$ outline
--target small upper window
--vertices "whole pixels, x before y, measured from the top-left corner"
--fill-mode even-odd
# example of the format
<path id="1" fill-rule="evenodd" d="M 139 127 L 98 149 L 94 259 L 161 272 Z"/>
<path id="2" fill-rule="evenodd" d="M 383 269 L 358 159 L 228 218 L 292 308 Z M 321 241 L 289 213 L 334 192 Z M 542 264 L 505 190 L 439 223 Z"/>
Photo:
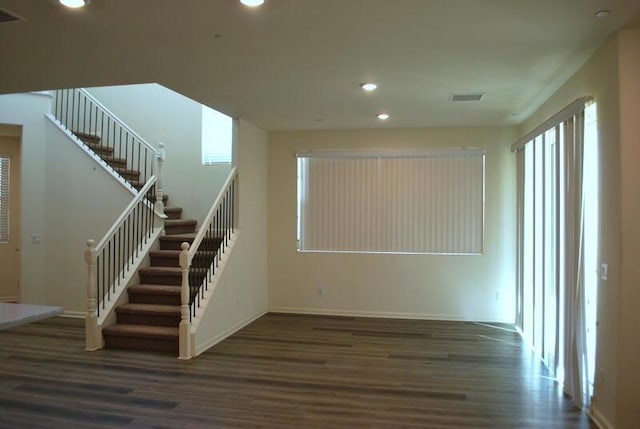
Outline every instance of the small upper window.
<path id="1" fill-rule="evenodd" d="M 233 123 L 232 118 L 206 106 L 202 105 L 202 165 L 227 164 L 232 162 L 232 133 Z"/>

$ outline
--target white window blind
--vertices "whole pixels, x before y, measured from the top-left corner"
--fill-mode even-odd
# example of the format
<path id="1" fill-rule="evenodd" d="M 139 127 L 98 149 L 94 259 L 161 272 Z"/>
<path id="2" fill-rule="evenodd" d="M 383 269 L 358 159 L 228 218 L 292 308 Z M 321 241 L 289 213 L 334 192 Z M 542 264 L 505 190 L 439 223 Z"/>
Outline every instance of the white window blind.
<path id="1" fill-rule="evenodd" d="M 0 157 L 0 242 L 8 242 L 9 236 L 9 177 L 10 159 L 5 157 Z"/>
<path id="2" fill-rule="evenodd" d="M 300 251 L 415 253 L 460 254 L 480 254 L 483 248 L 484 204 L 484 150 L 456 150 L 455 151 L 358 153 L 347 154 L 338 152 L 298 154 L 298 247 Z"/>

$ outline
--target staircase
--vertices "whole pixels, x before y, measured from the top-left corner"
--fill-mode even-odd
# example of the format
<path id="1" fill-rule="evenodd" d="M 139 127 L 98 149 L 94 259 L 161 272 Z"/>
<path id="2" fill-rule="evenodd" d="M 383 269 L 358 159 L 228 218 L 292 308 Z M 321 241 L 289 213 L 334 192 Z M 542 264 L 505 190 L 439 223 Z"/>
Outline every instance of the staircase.
<path id="1" fill-rule="evenodd" d="M 167 195 L 162 195 L 165 206 L 164 212 L 167 217 L 164 223 L 165 235 L 160 237 L 160 250 L 150 252 L 150 266 L 138 270 L 139 284 L 130 286 L 127 290 L 129 302 L 115 308 L 117 323 L 102 330 L 106 348 L 145 350 L 177 353 L 179 346 L 179 333 L 178 328 L 181 317 L 181 291 L 182 275 L 179 265 L 179 256 L 182 242 L 191 243 L 195 237 L 197 220 L 182 219 L 182 207 L 166 207 Z M 137 189 L 141 189 L 144 185 L 140 180 L 140 171 L 127 169 L 127 159 L 114 157 L 114 149 L 103 144 L 99 136 L 78 132 L 73 132 L 83 143 L 111 167 L 121 177 Z M 198 259 L 206 259 L 209 265 L 213 260 L 216 252 L 198 252 Z M 156 196 L 150 195 L 150 201 Z"/>
<path id="2" fill-rule="evenodd" d="M 106 348 L 135 349 L 178 353 L 178 327 L 181 317 L 181 288 L 182 276 L 179 264 L 180 247 L 182 242 L 191 242 L 195 234 L 196 221 L 190 220 L 181 220 L 181 208 L 166 208 L 165 213 L 169 217 L 165 222 L 165 236 L 160 237 L 160 250 L 150 252 L 151 265 L 138 271 L 140 283 L 128 287 L 129 303 L 116 307 L 117 323 L 102 330 Z"/>

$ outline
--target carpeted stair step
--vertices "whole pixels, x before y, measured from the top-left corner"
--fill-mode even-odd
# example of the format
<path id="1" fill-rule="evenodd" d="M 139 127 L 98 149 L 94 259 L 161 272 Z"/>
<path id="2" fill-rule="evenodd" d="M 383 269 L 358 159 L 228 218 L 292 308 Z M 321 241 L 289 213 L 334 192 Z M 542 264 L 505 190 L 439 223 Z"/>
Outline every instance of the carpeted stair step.
<path id="1" fill-rule="evenodd" d="M 78 131 L 72 131 L 72 133 L 76 135 L 79 139 L 86 143 L 99 144 L 101 140 L 101 137 L 97 135 L 93 134 L 86 133 Z"/>
<path id="2" fill-rule="evenodd" d="M 165 211 L 164 209 L 165 214 L 169 220 L 181 219 L 183 209 L 180 207 L 165 207 Z"/>
<path id="3" fill-rule="evenodd" d="M 158 305 L 181 305 L 181 286 L 177 285 L 140 284 L 131 286 L 128 289 L 129 303 L 160 304 Z"/>
<path id="4" fill-rule="evenodd" d="M 171 235 L 188 233 L 192 233 L 196 231 L 197 222 L 196 220 L 184 219 L 170 220 L 165 220 L 165 232 L 167 235 Z"/>
<path id="5" fill-rule="evenodd" d="M 161 250 L 181 250 L 181 244 L 184 242 L 192 243 L 195 236 L 195 232 L 190 234 L 183 234 L 165 235 L 159 237 L 160 247 Z"/>
<path id="6" fill-rule="evenodd" d="M 131 170 L 124 168 L 114 168 L 115 171 L 126 180 L 132 183 L 137 182 L 135 183 L 139 182 L 140 174 L 141 173 L 137 170 Z"/>
<path id="7" fill-rule="evenodd" d="M 152 351 L 178 353 L 179 349 L 179 327 L 152 326 L 117 324 L 104 328 L 102 331 L 106 347 L 120 349 Z"/>
<path id="8" fill-rule="evenodd" d="M 161 236 L 159 239 L 160 243 L 160 250 L 181 250 L 181 244 L 184 242 L 192 243 L 195 237 L 196 233 L 191 233 L 189 234 L 178 234 Z M 218 238 L 212 238 L 210 239 L 204 239 L 205 246 L 208 248 L 218 248 L 222 240 Z"/>
<path id="9" fill-rule="evenodd" d="M 130 303 L 121 305 L 116 308 L 116 312 L 118 324 L 143 325 L 178 327 L 181 317 L 181 310 L 179 305 L 165 305 L 137 303 Z"/>
<path id="10" fill-rule="evenodd" d="M 114 149 L 110 147 L 106 146 L 102 146 L 98 144 L 89 143 L 85 142 L 86 147 L 87 146 L 98 155 L 102 158 L 107 157 L 112 157 L 113 155 Z"/>
<path id="11" fill-rule="evenodd" d="M 150 251 L 151 265 L 157 267 L 179 267 L 179 256 L 181 252 L 180 250 L 158 250 L 158 251 Z M 194 257 L 194 261 L 200 265 L 207 262 L 207 266 L 212 262 L 214 257 L 217 252 L 213 251 L 198 251 Z"/>
<path id="12" fill-rule="evenodd" d="M 143 284 L 176 285 L 181 285 L 182 281 L 182 274 L 179 267 L 161 267 L 151 266 L 153 267 L 140 268 L 138 271 L 140 278 L 140 283 Z"/>
<path id="13" fill-rule="evenodd" d="M 101 158 L 104 160 L 104 161 L 115 169 L 120 168 L 126 169 L 127 165 L 127 160 L 124 158 L 117 158 L 113 156 L 105 156 Z"/>
<path id="14" fill-rule="evenodd" d="M 138 272 L 140 279 L 140 284 L 174 285 L 182 285 L 182 273 L 180 267 L 163 267 L 151 266 L 153 267 L 140 268 Z M 205 269 L 198 269 L 191 267 L 189 272 L 197 275 L 198 271 L 202 277 L 206 271 Z"/>

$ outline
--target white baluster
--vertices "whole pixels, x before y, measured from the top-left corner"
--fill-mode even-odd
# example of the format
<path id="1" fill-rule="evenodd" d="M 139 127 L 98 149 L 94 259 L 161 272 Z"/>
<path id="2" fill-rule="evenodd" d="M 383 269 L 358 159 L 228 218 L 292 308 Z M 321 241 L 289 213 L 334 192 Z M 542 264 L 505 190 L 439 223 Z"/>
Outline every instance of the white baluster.
<path id="1" fill-rule="evenodd" d="M 96 277 L 95 264 L 96 266 L 95 244 L 94 240 L 88 240 L 86 249 L 84 253 L 84 258 L 87 265 L 87 314 L 85 320 L 85 349 L 88 351 L 94 351 L 100 349 L 103 345 L 101 332 L 97 323 L 97 298 Z"/>
<path id="2" fill-rule="evenodd" d="M 182 275 L 181 294 L 181 321 L 179 327 L 179 358 L 184 360 L 191 359 L 191 324 L 189 318 L 189 300 L 190 296 L 189 283 L 189 269 L 190 265 L 189 256 L 189 243 L 183 242 L 181 246 L 182 251 L 179 256 L 179 261 Z"/>
<path id="3" fill-rule="evenodd" d="M 156 177 L 157 175 L 156 192 L 156 211 L 160 213 L 164 213 L 164 206 L 163 197 L 164 193 L 163 184 L 163 165 L 166 158 L 165 144 L 161 142 L 158 145 L 158 149 L 156 157 L 157 170 Z"/>

